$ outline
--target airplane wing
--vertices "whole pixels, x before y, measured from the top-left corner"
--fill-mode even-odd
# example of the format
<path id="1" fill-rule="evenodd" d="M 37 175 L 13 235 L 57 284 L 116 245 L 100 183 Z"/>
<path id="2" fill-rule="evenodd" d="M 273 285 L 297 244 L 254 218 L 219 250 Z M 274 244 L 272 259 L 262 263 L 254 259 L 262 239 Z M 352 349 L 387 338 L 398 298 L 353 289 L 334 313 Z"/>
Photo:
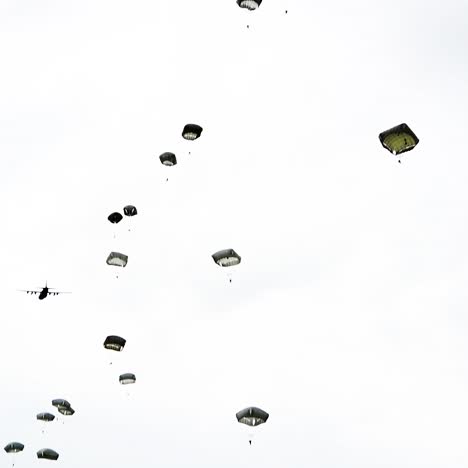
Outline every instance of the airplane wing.
<path id="1" fill-rule="evenodd" d="M 27 292 L 27 294 L 38 294 L 42 291 L 26 290 L 17 290 L 23 292 Z"/>
<path id="2" fill-rule="evenodd" d="M 47 294 L 50 295 L 66 294 L 70 294 L 72 292 L 68 292 L 52 291 L 48 291 Z"/>

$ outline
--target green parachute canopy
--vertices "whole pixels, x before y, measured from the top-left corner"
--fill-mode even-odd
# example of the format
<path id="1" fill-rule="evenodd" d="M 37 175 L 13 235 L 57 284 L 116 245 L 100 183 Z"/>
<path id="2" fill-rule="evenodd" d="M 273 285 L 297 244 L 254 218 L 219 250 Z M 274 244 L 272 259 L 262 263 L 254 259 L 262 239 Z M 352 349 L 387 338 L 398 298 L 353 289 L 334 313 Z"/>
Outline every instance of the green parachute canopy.
<path id="1" fill-rule="evenodd" d="M 393 154 L 398 155 L 411 150 L 419 143 L 419 139 L 406 123 L 401 124 L 379 134 L 379 139 L 384 148 L 385 148 Z"/>

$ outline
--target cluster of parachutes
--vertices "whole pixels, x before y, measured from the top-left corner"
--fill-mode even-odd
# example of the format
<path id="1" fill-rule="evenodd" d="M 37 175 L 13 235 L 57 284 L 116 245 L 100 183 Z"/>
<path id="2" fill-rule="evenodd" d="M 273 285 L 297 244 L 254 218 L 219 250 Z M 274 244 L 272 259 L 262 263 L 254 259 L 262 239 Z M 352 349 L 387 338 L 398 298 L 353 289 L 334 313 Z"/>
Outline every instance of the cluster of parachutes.
<path id="1" fill-rule="evenodd" d="M 52 406 L 56 408 L 61 415 L 68 416 L 72 416 L 75 412 L 70 403 L 64 399 L 60 398 L 52 400 Z M 59 455 L 55 450 L 48 448 L 42 448 L 36 452 L 38 459 L 42 459 L 55 461 L 59 459 Z M 9 454 L 16 454 L 22 452 L 26 446 L 19 442 L 9 442 L 4 448 L 5 452 Z M 55 420 L 55 415 L 48 412 L 41 412 L 36 415 L 36 419 L 44 423 L 49 423 Z M 12 466 L 14 466 L 14 462 L 13 460 Z M 44 433 L 44 428 L 41 432 Z"/>
<path id="2" fill-rule="evenodd" d="M 128 260 L 128 256 L 119 252 L 112 251 L 108 256 L 106 262 L 109 265 L 121 267 L 126 267 Z M 124 215 L 130 218 L 138 214 L 137 208 L 132 205 L 128 205 L 123 208 Z M 121 222 L 123 218 L 122 214 L 118 212 L 112 212 L 108 217 L 108 221 L 113 224 L 117 224 Z"/>
<path id="3" fill-rule="evenodd" d="M 55 451 L 51 449 L 47 448 L 43 448 L 36 452 L 38 460 L 39 459 L 53 460 L 55 461 L 59 458 L 59 454 Z M 24 449 L 24 444 L 17 442 L 11 442 L 4 447 L 4 450 L 9 454 L 16 454 L 22 452 Z M 14 467 L 14 461 L 12 465 Z"/>
<path id="4" fill-rule="evenodd" d="M 109 222 L 113 224 L 117 224 L 121 222 L 123 218 L 122 214 L 118 212 L 112 212 L 108 217 Z M 132 217 L 138 214 L 136 207 L 132 205 L 128 205 L 123 208 L 124 215 L 128 217 Z"/>
<path id="5" fill-rule="evenodd" d="M 186 140 L 193 141 L 199 138 L 204 128 L 196 124 L 190 123 L 184 126 L 182 133 L 182 137 Z M 174 167 L 177 163 L 177 158 L 174 152 L 163 152 L 159 157 L 161 164 L 167 167 Z M 165 179 L 168 181 L 168 178 Z"/>
<path id="6" fill-rule="evenodd" d="M 419 141 L 416 135 L 405 122 L 379 133 L 379 139 L 383 147 L 393 155 L 398 156 L 415 148 Z M 248 407 L 236 413 L 237 421 L 252 429 L 266 423 L 269 417 L 268 412 L 256 407 Z M 212 253 L 212 260 L 221 267 L 230 267 L 240 264 L 242 258 L 231 247 Z M 125 348 L 126 339 L 116 335 L 108 335 L 103 344 L 105 349 L 120 352 Z M 204 128 L 196 124 L 190 123 L 183 127 L 182 136 L 185 140 L 192 141 L 199 139 Z M 112 251 L 108 256 L 106 261 L 109 266 L 126 267 L 128 260 L 128 256 L 120 252 Z M 63 399 L 53 399 L 52 404 L 62 415 L 70 416 L 76 413 L 68 401 Z M 174 152 L 164 152 L 159 157 L 161 164 L 168 168 L 177 165 L 177 158 Z M 258 9 L 262 3 L 262 0 L 236 0 L 240 8 L 252 11 Z M 37 451 L 38 459 L 56 460 L 60 457 L 57 452 L 49 448 L 44 448 Z M 3 449 L 9 454 L 16 454 L 24 451 L 24 444 L 17 442 L 10 442 Z M 119 375 L 119 384 L 124 385 L 134 384 L 136 380 L 135 374 L 128 372 Z M 37 420 L 47 423 L 54 421 L 55 416 L 48 412 L 43 412 L 36 415 Z M 108 221 L 113 224 L 119 224 L 125 216 L 118 212 L 113 212 L 108 217 Z M 137 208 L 132 205 L 126 205 L 123 209 L 124 215 L 130 218 L 138 214 Z M 251 436 L 248 441 L 251 445 Z"/>
<path id="7" fill-rule="evenodd" d="M 112 351 L 121 352 L 125 346 L 127 340 L 117 335 L 111 335 L 107 336 L 103 344 L 104 348 Z M 119 383 L 123 385 L 133 384 L 136 382 L 136 378 L 135 374 L 131 373 L 124 373 L 119 376 Z"/>

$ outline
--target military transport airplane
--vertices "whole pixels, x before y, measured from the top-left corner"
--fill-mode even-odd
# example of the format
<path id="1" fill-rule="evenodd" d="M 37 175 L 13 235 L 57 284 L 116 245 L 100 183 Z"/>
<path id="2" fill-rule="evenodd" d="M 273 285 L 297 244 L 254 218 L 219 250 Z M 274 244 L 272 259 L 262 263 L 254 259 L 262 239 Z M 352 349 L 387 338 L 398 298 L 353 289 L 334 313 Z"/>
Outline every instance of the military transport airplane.
<path id="1" fill-rule="evenodd" d="M 45 287 L 42 288 L 41 291 L 33 290 L 19 290 L 28 294 L 34 295 L 39 294 L 39 295 L 38 299 L 41 300 L 45 299 L 48 295 L 51 295 L 66 294 L 71 292 L 50 291 L 50 289 L 54 289 L 47 286 L 47 281 Z"/>

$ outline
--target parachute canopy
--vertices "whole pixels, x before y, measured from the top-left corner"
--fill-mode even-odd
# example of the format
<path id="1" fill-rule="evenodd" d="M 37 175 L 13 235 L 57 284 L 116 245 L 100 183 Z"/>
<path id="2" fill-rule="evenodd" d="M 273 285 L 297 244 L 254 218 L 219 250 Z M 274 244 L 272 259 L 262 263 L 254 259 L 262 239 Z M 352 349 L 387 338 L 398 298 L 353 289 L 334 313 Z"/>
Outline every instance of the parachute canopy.
<path id="1" fill-rule="evenodd" d="M 117 351 L 122 351 L 126 343 L 125 339 L 121 337 L 113 335 L 111 335 L 106 338 L 103 345 L 107 349 Z"/>
<path id="2" fill-rule="evenodd" d="M 56 460 L 59 458 L 59 454 L 53 450 L 52 449 L 44 448 L 46 449 L 42 449 L 37 452 L 37 456 L 39 459 Z"/>
<path id="3" fill-rule="evenodd" d="M 108 219 L 111 223 L 116 224 L 120 222 L 123 218 L 123 217 L 120 213 L 116 212 L 112 213 L 108 216 Z"/>
<path id="4" fill-rule="evenodd" d="M 133 216 L 137 215 L 137 209 L 135 206 L 131 205 L 126 205 L 123 210 L 125 215 L 130 217 Z"/>
<path id="5" fill-rule="evenodd" d="M 165 152 L 159 156 L 161 163 L 166 166 L 173 166 L 177 164 L 177 160 L 175 154 L 170 152 Z"/>
<path id="6" fill-rule="evenodd" d="M 262 0 L 237 0 L 237 4 L 242 8 L 245 8 L 252 11 L 252 10 L 256 10 L 260 5 L 262 2 Z"/>
<path id="7" fill-rule="evenodd" d="M 107 264 L 109 265 L 121 267 L 125 267 L 128 261 L 128 256 L 124 254 L 117 252 L 111 252 L 108 257 L 106 261 Z"/>
<path id="8" fill-rule="evenodd" d="M 248 407 L 238 412 L 236 415 L 238 422 L 245 424 L 249 426 L 257 426 L 266 422 L 269 416 L 267 412 L 255 407 Z"/>
<path id="9" fill-rule="evenodd" d="M 237 265 L 241 262 L 241 257 L 232 249 L 226 249 L 217 252 L 212 255 L 213 260 L 220 266 L 225 267 Z"/>
<path id="10" fill-rule="evenodd" d="M 25 446 L 21 443 L 17 442 L 11 442 L 4 447 L 4 450 L 8 453 L 17 453 L 23 451 L 24 447 Z"/>
<path id="11" fill-rule="evenodd" d="M 58 410 L 60 413 L 67 416 L 72 415 L 76 412 L 75 411 L 74 409 L 70 407 L 66 408 L 62 407 L 59 407 Z"/>
<path id="12" fill-rule="evenodd" d="M 55 419 L 55 415 L 52 414 L 47 412 L 45 412 L 37 414 L 36 419 L 39 420 L 49 422 L 53 421 Z"/>
<path id="13" fill-rule="evenodd" d="M 119 380 L 120 384 L 124 385 L 128 384 L 132 384 L 136 382 L 136 377 L 134 374 L 130 373 L 126 373 L 119 376 Z"/>
<path id="14" fill-rule="evenodd" d="M 186 124 L 184 128 L 182 134 L 183 138 L 187 140 L 194 140 L 200 137 L 201 134 L 203 130 L 201 126 L 194 124 Z"/>
<path id="15" fill-rule="evenodd" d="M 396 155 L 412 150 L 418 143 L 419 139 L 406 123 L 403 123 L 379 134 L 379 139 L 384 148 L 385 148 L 393 154 Z"/>
<path id="16" fill-rule="evenodd" d="M 58 409 L 60 409 L 71 408 L 71 407 L 70 403 L 66 400 L 62 399 L 56 399 L 52 400 L 52 405 Z"/>

